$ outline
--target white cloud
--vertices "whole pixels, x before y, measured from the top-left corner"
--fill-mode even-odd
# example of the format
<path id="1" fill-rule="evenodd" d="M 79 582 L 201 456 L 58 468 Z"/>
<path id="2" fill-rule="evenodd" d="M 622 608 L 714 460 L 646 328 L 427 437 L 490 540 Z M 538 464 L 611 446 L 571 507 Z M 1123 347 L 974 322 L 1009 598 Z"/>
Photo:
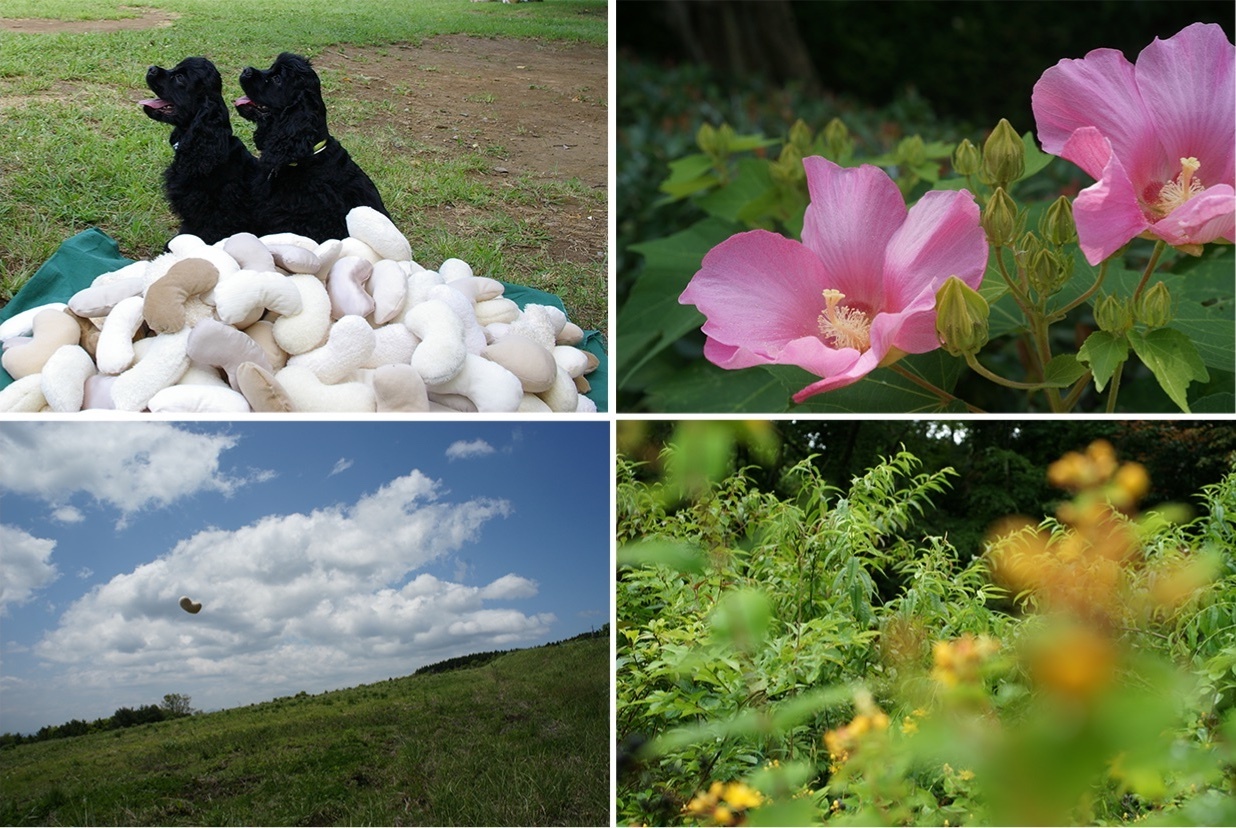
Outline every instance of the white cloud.
<path id="1" fill-rule="evenodd" d="M 68 524 L 79 523 L 85 520 L 84 514 L 78 509 L 72 506 L 66 505 L 55 509 L 52 513 L 52 518 L 58 522 Z"/>
<path id="2" fill-rule="evenodd" d="M 0 524 L 0 615 L 6 614 L 9 604 L 24 604 L 31 599 L 36 591 L 48 585 L 58 577 L 57 567 L 49 561 L 57 541 L 37 538 L 18 528 Z"/>
<path id="3" fill-rule="evenodd" d="M 482 439 L 477 439 L 470 441 L 456 441 L 449 446 L 445 453 L 449 460 L 466 459 L 488 455 L 494 453 L 495 449 L 488 443 Z"/>
<path id="4" fill-rule="evenodd" d="M 76 574 L 79 579 L 85 580 L 90 578 L 94 574 L 93 570 L 88 567 L 81 567 Z"/>
<path id="5" fill-rule="evenodd" d="M 328 477 L 338 474 L 352 467 L 355 461 L 341 457 L 336 463 L 332 470 L 328 475 Z"/>
<path id="6" fill-rule="evenodd" d="M 244 486 L 271 479 L 273 471 L 256 471 L 246 478 L 229 476 L 220 470 L 220 455 L 238 443 L 232 436 L 196 434 L 167 423 L 97 423 L 86 429 L 75 423 L 0 423 L 0 455 L 6 459 L 0 467 L 0 489 L 38 497 L 63 514 L 66 500 L 79 491 L 120 511 L 122 526 L 132 514 L 150 506 L 166 505 L 180 498 L 205 491 L 214 491 L 229 496 Z"/>
<path id="7" fill-rule="evenodd" d="M 235 530 L 205 530 L 178 543 L 169 553 L 91 590 L 63 613 L 59 625 L 35 645 L 36 656 L 62 666 L 70 683 L 107 689 L 124 686 L 181 687 L 191 684 L 198 707 L 218 706 L 269 697 L 280 690 L 322 689 L 411 672 L 418 666 L 462 653 L 507 647 L 546 635 L 556 620 L 552 613 L 533 614 L 492 606 L 492 602 L 535 595 L 536 583 L 511 573 L 481 587 L 442 580 L 418 569 L 451 558 L 463 545 L 476 542 L 487 522 L 512 512 L 507 501 L 483 499 L 444 503 L 441 485 L 416 470 L 347 505 L 265 518 Z M 178 609 L 177 598 L 186 593 L 204 605 L 200 614 L 191 616 Z"/>

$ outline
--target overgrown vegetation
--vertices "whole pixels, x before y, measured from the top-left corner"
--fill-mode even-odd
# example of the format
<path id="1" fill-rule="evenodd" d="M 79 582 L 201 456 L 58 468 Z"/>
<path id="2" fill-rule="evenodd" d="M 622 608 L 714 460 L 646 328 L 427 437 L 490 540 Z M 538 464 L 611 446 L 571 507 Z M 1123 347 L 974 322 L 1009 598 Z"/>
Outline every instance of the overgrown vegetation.
<path id="1" fill-rule="evenodd" d="M 1203 516 L 1175 523 L 1171 508 L 1139 513 L 1137 504 L 1149 485 L 1141 465 L 1118 462 L 1108 443 L 1095 442 L 1041 470 L 1064 495 L 1055 514 L 994 532 L 979 555 L 961 554 L 947 537 L 915 531 L 935 504 L 952 496 L 953 470 L 926 472 L 910 450 L 895 452 L 838 487 L 827 484 L 808 457 L 782 469 L 776 494 L 753 485 L 759 470 L 725 468 L 736 438 L 767 465 L 777 447 L 765 424 L 683 424 L 661 458 L 664 474 L 642 480 L 641 464 L 621 455 L 618 463 L 617 730 L 623 745 L 617 804 L 618 824 L 1152 824 L 1230 824 L 1236 817 L 1236 652 L 1236 471 L 1199 492 Z"/>
<path id="2" fill-rule="evenodd" d="M 7 825 L 101 824 L 326 825 L 336 824 L 537 825 L 599 825 L 609 820 L 609 645 L 606 637 L 507 653 L 479 667 L 398 679 L 314 696 L 302 694 L 257 705 L 0 751 L 0 821 Z"/>

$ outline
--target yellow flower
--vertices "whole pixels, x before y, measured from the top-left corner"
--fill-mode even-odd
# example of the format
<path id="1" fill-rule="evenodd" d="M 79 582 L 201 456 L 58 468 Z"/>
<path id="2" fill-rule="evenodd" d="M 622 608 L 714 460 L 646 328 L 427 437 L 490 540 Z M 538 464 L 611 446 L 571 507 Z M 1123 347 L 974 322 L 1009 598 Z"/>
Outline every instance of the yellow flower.
<path id="1" fill-rule="evenodd" d="M 760 793 L 741 782 L 732 782 L 726 786 L 721 798 L 735 809 L 740 810 L 757 807 L 763 803 L 764 799 Z"/>
<path id="2" fill-rule="evenodd" d="M 966 781 L 973 779 L 975 775 L 973 771 L 966 769 L 964 769 L 958 773 L 958 776 L 961 780 Z"/>
<path id="3" fill-rule="evenodd" d="M 903 722 L 900 728 L 901 733 L 908 735 L 918 732 L 918 727 L 917 723 L 912 717 L 907 716 L 903 718 Z"/>

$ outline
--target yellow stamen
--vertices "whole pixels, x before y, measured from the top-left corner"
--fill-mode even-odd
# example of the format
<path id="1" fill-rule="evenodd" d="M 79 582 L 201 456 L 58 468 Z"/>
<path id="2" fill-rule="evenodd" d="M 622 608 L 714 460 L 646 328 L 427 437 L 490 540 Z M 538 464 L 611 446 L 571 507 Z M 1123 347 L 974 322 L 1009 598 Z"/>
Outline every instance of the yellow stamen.
<path id="1" fill-rule="evenodd" d="M 1160 190 L 1156 202 L 1152 207 L 1153 211 L 1160 216 L 1165 216 L 1184 204 L 1205 189 L 1203 182 L 1193 176 L 1200 167 L 1200 163 L 1196 157 L 1186 157 L 1180 159 L 1181 171 L 1175 180 L 1167 182 Z"/>
<path id="2" fill-rule="evenodd" d="M 840 291 L 833 289 L 826 289 L 821 292 L 827 306 L 817 319 L 820 334 L 828 342 L 837 348 L 853 348 L 860 351 L 867 351 L 870 346 L 870 333 L 871 321 L 865 312 L 856 308 L 838 307 L 845 296 Z"/>

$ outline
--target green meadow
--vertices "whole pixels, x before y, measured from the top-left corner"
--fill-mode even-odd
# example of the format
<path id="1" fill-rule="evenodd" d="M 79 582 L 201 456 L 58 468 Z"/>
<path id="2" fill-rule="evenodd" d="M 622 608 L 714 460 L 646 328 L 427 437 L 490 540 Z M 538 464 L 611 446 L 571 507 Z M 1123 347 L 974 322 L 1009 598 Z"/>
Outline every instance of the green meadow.
<path id="1" fill-rule="evenodd" d="M 7 825 L 338 825 L 609 825 L 609 638 L 584 638 L 505 654 L 478 667 L 408 677 L 317 695 L 302 694 L 240 708 L 0 750 L 0 823 Z"/>
<path id="2" fill-rule="evenodd" d="M 0 28 L 0 232 L 0 304 L 7 301 L 65 239 L 90 226 L 98 226 L 118 241 L 122 255 L 138 259 L 158 254 L 177 227 L 161 193 L 161 173 L 169 161 L 168 128 L 145 118 L 134 101 L 146 96 L 145 71 L 150 64 L 170 66 L 189 55 L 208 55 L 223 73 L 225 98 L 239 94 L 237 75 L 244 66 L 266 67 L 279 51 L 297 51 L 312 58 L 363 49 L 380 59 L 384 48 L 449 35 L 604 45 L 607 41 L 606 0 L 571 0 L 515 5 L 438 0 L 394 4 L 378 0 L 265 0 L 260 4 L 228 0 L 163 0 L 153 5 L 98 0 L 6 0 L 2 17 L 98 21 L 97 32 L 18 33 Z M 432 268 L 448 257 L 463 258 L 480 273 L 554 292 L 564 300 L 569 314 L 585 328 L 606 328 L 607 284 L 605 256 L 564 258 L 554 252 L 551 239 L 559 212 L 574 215 L 606 210 L 606 190 L 570 177 L 486 174 L 503 159 L 503 145 L 424 144 L 382 114 L 402 107 L 400 100 L 365 101 L 352 94 L 357 84 L 338 70 L 321 72 L 332 131 L 378 185 L 396 224 L 410 239 L 415 259 Z M 146 16 L 169 17 L 170 25 L 119 30 L 108 23 Z M 233 129 L 251 146 L 252 126 L 233 113 Z M 606 90 L 587 90 L 593 106 L 605 107 Z"/>

